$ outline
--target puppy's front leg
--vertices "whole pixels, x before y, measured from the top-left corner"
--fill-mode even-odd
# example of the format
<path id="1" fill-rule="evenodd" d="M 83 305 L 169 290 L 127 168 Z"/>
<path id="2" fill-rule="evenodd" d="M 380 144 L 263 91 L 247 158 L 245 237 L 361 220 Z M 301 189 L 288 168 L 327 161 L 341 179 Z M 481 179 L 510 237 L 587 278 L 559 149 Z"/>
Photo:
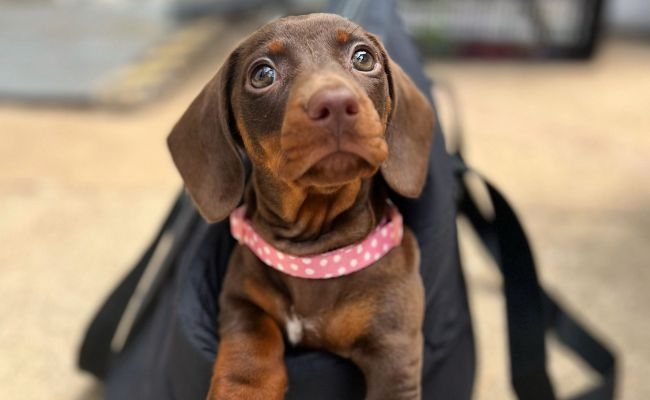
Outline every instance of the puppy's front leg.
<path id="1" fill-rule="evenodd" d="M 352 357 L 353 361 L 360 367 L 365 376 L 367 389 L 366 400 L 421 400 L 421 377 L 423 336 L 419 331 L 416 335 L 397 334 L 381 338 L 379 342 L 370 344 L 368 348 Z"/>
<path id="2" fill-rule="evenodd" d="M 284 362 L 284 343 L 281 330 L 273 319 L 261 310 L 250 304 L 237 304 L 237 319 L 235 323 L 222 329 L 217 358 L 208 396 L 209 400 L 283 400 L 287 386 L 287 377 Z"/>

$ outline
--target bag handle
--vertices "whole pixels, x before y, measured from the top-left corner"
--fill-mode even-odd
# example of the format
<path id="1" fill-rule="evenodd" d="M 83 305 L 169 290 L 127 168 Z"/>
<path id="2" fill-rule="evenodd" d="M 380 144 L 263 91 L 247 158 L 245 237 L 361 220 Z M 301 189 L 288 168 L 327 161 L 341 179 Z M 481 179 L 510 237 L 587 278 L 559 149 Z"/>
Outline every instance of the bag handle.
<path id="1" fill-rule="evenodd" d="M 460 191 L 459 212 L 467 218 L 498 266 L 503 277 L 506 302 L 512 385 L 518 398 L 522 400 L 543 400 L 556 398 L 546 367 L 545 333 L 552 330 L 561 342 L 573 351 L 601 376 L 601 381 L 596 386 L 573 398 L 575 400 L 613 400 L 615 389 L 615 358 L 612 352 L 589 332 L 540 286 L 529 242 L 516 214 L 505 198 L 491 183 L 467 166 L 460 155 L 452 156 Z M 478 176 L 486 187 L 495 215 L 489 219 L 482 214 L 466 184 L 465 177 L 470 174 Z"/>

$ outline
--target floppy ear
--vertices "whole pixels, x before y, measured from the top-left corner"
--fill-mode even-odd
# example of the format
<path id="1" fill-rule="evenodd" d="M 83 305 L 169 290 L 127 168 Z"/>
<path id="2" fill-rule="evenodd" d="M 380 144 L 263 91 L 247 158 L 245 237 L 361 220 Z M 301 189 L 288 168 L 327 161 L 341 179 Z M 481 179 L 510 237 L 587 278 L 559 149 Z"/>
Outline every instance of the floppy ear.
<path id="1" fill-rule="evenodd" d="M 244 167 L 233 138 L 234 131 L 231 124 L 230 97 L 231 76 L 236 57 L 234 52 L 215 76 L 195 99 L 174 127 L 167 139 L 168 146 L 174 162 L 184 181 L 187 189 L 203 218 L 209 222 L 217 222 L 227 217 L 240 201 L 244 190 L 245 178 Z"/>
<path id="2" fill-rule="evenodd" d="M 380 169 L 385 180 L 391 188 L 401 195 L 413 198 L 418 197 L 422 190 L 427 176 L 429 152 L 433 138 L 434 116 L 432 106 L 404 71 L 395 63 L 388 58 L 385 66 L 388 77 L 392 108 L 386 132 L 389 156 Z"/>

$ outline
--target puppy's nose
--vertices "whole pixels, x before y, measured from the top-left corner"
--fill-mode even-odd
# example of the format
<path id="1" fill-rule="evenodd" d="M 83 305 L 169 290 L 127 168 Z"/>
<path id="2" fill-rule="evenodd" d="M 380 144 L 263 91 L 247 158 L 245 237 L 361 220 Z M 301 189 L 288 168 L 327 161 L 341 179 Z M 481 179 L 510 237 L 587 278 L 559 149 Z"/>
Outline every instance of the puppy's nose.
<path id="1" fill-rule="evenodd" d="M 334 134 L 339 134 L 348 129 L 354 126 L 359 110 L 359 104 L 356 96 L 352 90 L 344 87 L 328 88 L 317 91 L 309 100 L 307 104 L 307 113 L 310 119 L 315 123 L 320 125 L 329 131 Z"/>

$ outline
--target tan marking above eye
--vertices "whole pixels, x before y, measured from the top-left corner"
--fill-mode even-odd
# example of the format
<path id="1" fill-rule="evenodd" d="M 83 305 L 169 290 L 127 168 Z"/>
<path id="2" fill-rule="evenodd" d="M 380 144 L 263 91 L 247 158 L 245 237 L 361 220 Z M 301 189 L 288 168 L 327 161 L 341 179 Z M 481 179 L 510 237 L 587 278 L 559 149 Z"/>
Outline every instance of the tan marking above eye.
<path id="1" fill-rule="evenodd" d="M 349 34 L 347 31 L 341 30 L 337 30 L 336 33 L 336 39 L 339 43 L 344 44 L 348 42 L 349 38 Z"/>
<path id="2" fill-rule="evenodd" d="M 279 40 L 275 40 L 270 43 L 269 42 L 268 48 L 270 52 L 272 55 L 276 55 L 280 53 L 284 50 L 284 43 Z"/>

